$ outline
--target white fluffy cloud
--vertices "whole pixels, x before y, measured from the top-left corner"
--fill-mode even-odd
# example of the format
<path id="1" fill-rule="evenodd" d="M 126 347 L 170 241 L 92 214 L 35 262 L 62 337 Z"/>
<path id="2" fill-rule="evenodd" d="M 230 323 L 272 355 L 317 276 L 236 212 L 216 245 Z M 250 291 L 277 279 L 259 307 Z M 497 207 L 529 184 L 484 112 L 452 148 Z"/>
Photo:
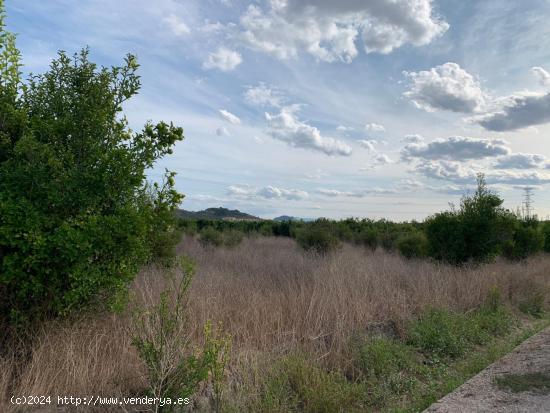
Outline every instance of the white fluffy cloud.
<path id="1" fill-rule="evenodd" d="M 457 136 L 443 139 L 437 139 L 429 143 L 421 141 L 417 143 L 409 143 L 401 149 L 401 159 L 409 161 L 415 159 L 433 160 L 464 161 L 506 155 L 510 154 L 510 149 L 506 146 L 506 142 L 500 139 L 480 139 Z"/>
<path id="2" fill-rule="evenodd" d="M 487 96 L 480 86 L 479 81 L 470 74 L 464 70 L 456 63 L 449 62 L 433 68 L 428 71 L 410 72 L 404 72 L 405 76 L 410 80 L 410 89 L 404 93 L 405 97 L 411 100 L 416 107 L 429 111 L 442 110 L 465 113 L 476 113 L 481 112 L 486 104 Z"/>
<path id="3" fill-rule="evenodd" d="M 536 154 L 515 153 L 499 158 L 495 164 L 495 168 L 500 169 L 530 169 L 539 168 L 543 166 L 546 161 L 546 157 L 544 155 Z"/>
<path id="4" fill-rule="evenodd" d="M 256 5 L 250 5 L 240 19 L 240 30 L 236 36 L 239 41 L 249 48 L 266 53 L 282 59 L 295 57 L 300 52 L 306 52 L 320 60 L 329 62 L 336 61 L 351 62 L 357 55 L 357 38 L 361 37 L 366 52 L 389 53 L 393 50 L 407 44 L 418 46 L 427 44 L 448 30 L 448 24 L 433 13 L 432 0 L 374 0 L 370 1 L 346 0 L 335 2 L 331 0 L 271 0 L 269 9 L 265 10 Z"/>
<path id="5" fill-rule="evenodd" d="M 282 98 L 279 93 L 275 90 L 267 86 L 263 83 L 261 83 L 256 86 L 252 87 L 248 87 L 244 95 L 246 101 L 253 105 L 265 107 L 265 106 L 278 107 L 281 105 Z"/>
<path id="6" fill-rule="evenodd" d="M 550 174 L 536 171 L 531 172 L 508 170 L 500 170 L 496 171 L 475 169 L 457 162 L 436 160 L 436 161 L 425 160 L 415 166 L 413 171 L 428 178 L 439 180 L 443 180 L 461 184 L 471 184 L 475 183 L 478 171 L 484 173 L 488 183 L 495 184 L 518 185 L 541 185 L 550 183 Z"/>
<path id="7" fill-rule="evenodd" d="M 401 141 L 407 143 L 420 143 L 424 141 L 424 139 L 421 135 L 415 134 L 408 134 L 410 135 L 406 135 Z"/>
<path id="8" fill-rule="evenodd" d="M 242 63 L 242 56 L 238 52 L 228 49 L 224 47 L 220 47 L 217 51 L 213 52 L 208 55 L 207 60 L 203 62 L 203 68 L 208 69 L 218 69 L 222 71 L 230 71 L 236 68 L 240 64 Z"/>
<path id="9" fill-rule="evenodd" d="M 349 145 L 342 141 L 327 137 L 322 136 L 318 129 L 299 120 L 296 116 L 292 108 L 283 108 L 279 114 L 273 115 L 265 112 L 268 127 L 267 134 L 273 138 L 285 142 L 294 147 L 307 149 L 322 152 L 328 155 L 350 156 L 353 150 Z"/>
<path id="10" fill-rule="evenodd" d="M 220 116 L 226 121 L 230 123 L 235 125 L 239 125 L 242 121 L 235 115 L 226 110 L 220 108 L 219 112 Z"/>
<path id="11" fill-rule="evenodd" d="M 170 14 L 170 15 L 163 19 L 171 30 L 176 36 L 180 36 L 189 34 L 191 32 L 190 28 L 186 25 L 184 21 L 174 14 Z"/>
<path id="12" fill-rule="evenodd" d="M 375 152 L 376 151 L 374 146 L 376 143 L 376 141 L 372 140 L 358 140 L 358 143 L 364 148 L 371 152 Z"/>
<path id="13" fill-rule="evenodd" d="M 227 193 L 230 196 L 238 198 L 252 199 L 257 198 L 283 200 L 301 200 L 306 198 L 310 195 L 305 191 L 294 189 L 288 189 L 275 187 L 270 185 L 260 188 L 256 188 L 246 185 L 233 185 L 228 188 Z"/>
<path id="14" fill-rule="evenodd" d="M 546 86 L 550 86 L 550 73 L 547 72 L 544 68 L 540 67 L 534 67 L 531 69 L 539 81 L 541 85 Z"/>
<path id="15" fill-rule="evenodd" d="M 365 125 L 365 129 L 370 132 L 385 132 L 386 129 L 385 128 L 383 125 L 375 123 L 369 123 Z"/>
<path id="16" fill-rule="evenodd" d="M 371 188 L 354 191 L 344 191 L 333 189 L 320 189 L 316 192 L 324 196 L 331 197 L 346 197 L 361 198 L 366 197 L 370 195 L 376 195 L 395 194 L 399 192 L 397 188 L 384 188 L 374 187 L 376 188 Z"/>
<path id="17" fill-rule="evenodd" d="M 508 131 L 520 129 L 550 122 L 550 94 L 524 92 L 509 96 L 501 99 L 494 104 L 498 107 L 491 112 L 472 119 L 486 129 L 492 131 Z"/>

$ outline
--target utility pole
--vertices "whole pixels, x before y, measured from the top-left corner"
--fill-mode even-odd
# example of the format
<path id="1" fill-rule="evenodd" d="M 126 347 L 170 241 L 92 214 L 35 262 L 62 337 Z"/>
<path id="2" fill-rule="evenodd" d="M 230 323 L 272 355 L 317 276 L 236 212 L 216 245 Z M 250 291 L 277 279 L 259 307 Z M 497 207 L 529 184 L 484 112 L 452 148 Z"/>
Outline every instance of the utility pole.
<path id="1" fill-rule="evenodd" d="M 533 188 L 531 187 L 525 187 L 523 188 L 524 192 L 524 202 L 523 200 L 524 217 L 529 220 L 532 216 L 533 206 Z"/>

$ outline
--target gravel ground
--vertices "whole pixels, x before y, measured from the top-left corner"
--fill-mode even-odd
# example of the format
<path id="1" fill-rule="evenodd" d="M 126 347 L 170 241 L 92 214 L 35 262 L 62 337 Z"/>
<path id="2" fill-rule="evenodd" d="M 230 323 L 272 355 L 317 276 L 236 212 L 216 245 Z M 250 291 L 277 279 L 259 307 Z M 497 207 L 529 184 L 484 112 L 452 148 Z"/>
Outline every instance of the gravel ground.
<path id="1" fill-rule="evenodd" d="M 527 412 L 531 413 L 542 412 L 550 412 L 550 394 L 542 394 L 531 391 L 516 393 L 501 389 L 495 385 L 495 378 L 509 374 L 541 373 L 550 375 L 550 327 L 525 341 L 513 351 L 478 374 L 457 389 L 429 407 L 425 412 L 432 413 L 452 413 L 500 412 L 513 413 Z"/>

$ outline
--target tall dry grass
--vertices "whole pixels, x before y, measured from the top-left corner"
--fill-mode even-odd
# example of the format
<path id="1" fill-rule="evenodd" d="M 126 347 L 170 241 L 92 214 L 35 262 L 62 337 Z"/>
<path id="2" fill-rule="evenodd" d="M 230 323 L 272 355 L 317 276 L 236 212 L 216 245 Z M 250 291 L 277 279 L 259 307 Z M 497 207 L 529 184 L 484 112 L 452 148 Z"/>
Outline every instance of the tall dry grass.
<path id="1" fill-rule="evenodd" d="M 424 308 L 431 306 L 466 311 L 480 305 L 494 286 L 500 290 L 505 303 L 516 304 L 534 286 L 550 288 L 550 256 L 534 257 L 523 263 L 498 262 L 471 268 L 459 268 L 423 261 L 408 261 L 396 255 L 381 251 L 373 252 L 347 245 L 333 255 L 323 256 L 302 253 L 291 238 L 248 238 L 233 249 L 203 247 L 194 238 L 185 238 L 178 248 L 178 253 L 188 255 L 196 262 L 197 272 L 191 287 L 188 305 L 190 335 L 199 343 L 205 321 L 223 322 L 224 328 L 233 338 L 232 374 L 237 377 L 256 363 L 259 355 L 269 357 L 300 350 L 307 353 L 331 368 L 344 369 L 349 362 L 348 343 L 353 334 L 363 334 L 371 328 L 382 328 L 393 334 L 401 334 L 407 321 Z M 132 346 L 127 326 L 131 318 L 126 314 L 111 314 L 70 321 L 50 323 L 37 332 L 30 360 L 22 371 L 15 371 L 15 363 L 8 358 L 0 359 L 0 411 L 8 411 L 7 398 L 8 394 L 41 395 L 113 395 L 126 396 L 140 394 L 146 386 L 145 369 Z M 153 267 L 142 270 L 131 287 L 135 300 L 146 305 L 154 304 L 166 284 L 162 269 Z"/>

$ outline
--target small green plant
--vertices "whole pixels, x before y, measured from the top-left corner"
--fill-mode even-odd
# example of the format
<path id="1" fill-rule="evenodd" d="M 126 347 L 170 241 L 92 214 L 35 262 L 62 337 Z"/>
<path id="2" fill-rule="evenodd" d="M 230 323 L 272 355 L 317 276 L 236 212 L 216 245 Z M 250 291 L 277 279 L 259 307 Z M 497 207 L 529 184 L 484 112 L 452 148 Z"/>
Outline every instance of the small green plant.
<path id="1" fill-rule="evenodd" d="M 438 356 L 454 358 L 463 355 L 468 346 L 468 342 L 464 333 L 465 321 L 464 316 L 460 314 L 456 314 L 444 309 L 429 309 L 410 325 L 409 343 L 419 348 L 424 352 Z"/>
<path id="2" fill-rule="evenodd" d="M 532 316 L 540 319 L 543 315 L 545 310 L 545 295 L 543 290 L 539 289 L 529 293 L 519 304 L 519 310 L 524 313 Z"/>
<path id="3" fill-rule="evenodd" d="M 424 233 L 419 231 L 408 233 L 403 235 L 398 238 L 396 243 L 398 251 L 405 257 L 409 259 L 414 258 L 422 258 L 427 256 L 428 250 L 428 241 Z"/>
<path id="4" fill-rule="evenodd" d="M 205 341 L 203 350 L 191 347 L 190 330 L 185 305 L 189 287 L 194 273 L 194 265 L 189 259 L 181 258 L 179 265 L 180 273 L 178 277 L 173 270 L 167 274 L 169 286 L 160 295 L 158 303 L 145 307 L 137 306 L 134 311 L 130 331 L 132 342 L 147 368 L 150 396 L 160 398 L 183 398 L 192 396 L 199 386 L 211 376 L 215 391 L 215 405 L 217 410 L 221 405 L 221 384 L 227 360 L 229 338 L 220 336 L 220 329 L 214 331 L 209 322 L 205 327 Z M 155 411 L 163 411 L 171 407 L 157 405 Z"/>
<path id="5" fill-rule="evenodd" d="M 231 337 L 223 332 L 223 326 L 220 321 L 216 329 L 212 327 L 212 323 L 208 321 L 204 328 L 205 343 L 204 352 L 209 368 L 209 373 L 213 389 L 213 410 L 217 413 L 221 412 L 223 395 L 223 387 L 226 370 L 228 364 L 231 345 Z"/>
<path id="6" fill-rule="evenodd" d="M 550 375 L 538 372 L 537 373 L 519 374 L 509 374 L 496 378 L 495 381 L 498 387 L 502 389 L 509 390 L 515 393 L 529 391 L 545 394 L 550 393 Z"/>
<path id="7" fill-rule="evenodd" d="M 279 360 L 273 365 L 264 381 L 261 393 L 261 406 L 257 406 L 253 411 L 288 412 L 323 413 L 364 411 L 363 402 L 365 391 L 364 385 L 357 383 L 348 383 L 341 374 L 334 372 L 327 372 L 314 363 L 299 356 L 293 355 Z"/>

